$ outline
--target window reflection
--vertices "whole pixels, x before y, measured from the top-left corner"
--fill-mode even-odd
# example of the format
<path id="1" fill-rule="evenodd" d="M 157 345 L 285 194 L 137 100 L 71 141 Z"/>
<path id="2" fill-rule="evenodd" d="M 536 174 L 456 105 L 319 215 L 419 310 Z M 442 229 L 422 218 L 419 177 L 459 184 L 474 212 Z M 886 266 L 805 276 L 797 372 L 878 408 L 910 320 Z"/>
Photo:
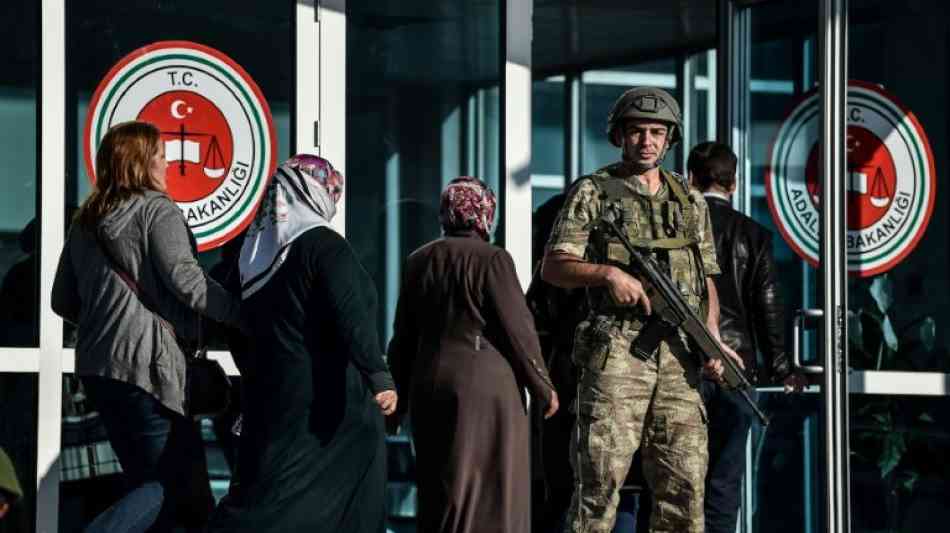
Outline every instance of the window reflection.
<path id="1" fill-rule="evenodd" d="M 0 302 L 0 346 L 23 347 L 38 347 L 38 280 L 36 207 L 37 203 L 37 99 L 39 68 L 38 4 L 28 0 L 14 0 L 0 5 L 0 56 L 0 71 L 4 72 L 0 86 L 0 138 L 0 193 Z"/>
<path id="2" fill-rule="evenodd" d="M 91 186 L 83 159 L 83 132 L 90 99 L 101 79 L 115 63 L 132 51 L 157 41 L 175 39 L 190 40 L 220 50 L 244 68 L 260 88 L 271 110 L 277 136 L 276 157 L 280 162 L 293 154 L 290 127 L 294 97 L 294 2 L 269 3 L 263 10 L 259 2 L 248 0 L 212 0 L 203 2 L 165 1 L 154 0 L 133 3 L 111 0 L 91 3 L 72 0 L 66 2 L 67 50 L 66 75 L 68 152 L 65 185 L 67 206 L 80 205 L 90 192 Z M 79 531 L 95 516 L 124 493 L 123 478 L 96 412 L 89 410 L 80 382 L 72 375 L 64 375 L 60 509 L 60 532 Z M 235 386 L 232 411 L 219 418 L 216 425 L 210 420 L 201 421 L 213 494 L 219 499 L 227 490 L 230 482 L 234 448 L 228 420 L 239 410 L 239 386 Z M 199 263 L 209 271 L 221 263 L 222 247 L 199 254 Z M 211 349 L 225 349 L 223 338 L 211 336 Z M 70 345 L 68 328 L 63 343 Z M 262 48 L 262 34 L 267 46 Z"/>
<path id="3" fill-rule="evenodd" d="M 869 278 L 849 277 L 849 311 L 863 326 L 860 335 L 852 336 L 851 365 L 860 369 L 950 372 L 950 339 L 943 333 L 950 319 L 950 303 L 942 296 L 950 292 L 950 252 L 946 245 L 949 235 L 950 197 L 941 186 L 947 173 L 950 150 L 947 126 L 950 116 L 947 103 L 950 87 L 947 81 L 946 43 L 950 37 L 950 13 L 944 3 L 922 2 L 897 10 L 890 3 L 873 0 L 856 0 L 849 3 L 849 78 L 871 83 L 894 96 L 913 114 L 928 138 L 936 172 L 936 193 L 933 211 L 924 234 L 914 249 L 888 272 Z M 921 54 L 921 50 L 932 50 L 935 55 Z M 905 177 L 913 171 L 899 170 Z M 886 293 L 890 302 L 880 299 Z"/>
<path id="4" fill-rule="evenodd" d="M 0 373 L 0 406 L 3 406 L 3 413 L 0 417 L 0 445 L 11 459 L 20 485 L 24 493 L 24 497 L 12 507 L 10 513 L 0 523 L 0 531 L 33 531 L 35 522 L 36 496 L 38 389 L 38 375 L 34 373 Z"/>
<path id="5" fill-rule="evenodd" d="M 381 303 L 379 321 L 381 340 L 388 341 L 393 321 L 402 261 L 411 251 L 442 234 L 438 220 L 439 198 L 443 186 L 459 175 L 474 175 L 484 180 L 500 194 L 500 8 L 499 1 L 474 3 L 455 0 L 434 5 L 424 18 L 410 5 L 360 1 L 347 2 L 347 163 L 346 219 L 347 238 L 376 282 Z M 502 235 L 500 219 L 494 237 Z"/>

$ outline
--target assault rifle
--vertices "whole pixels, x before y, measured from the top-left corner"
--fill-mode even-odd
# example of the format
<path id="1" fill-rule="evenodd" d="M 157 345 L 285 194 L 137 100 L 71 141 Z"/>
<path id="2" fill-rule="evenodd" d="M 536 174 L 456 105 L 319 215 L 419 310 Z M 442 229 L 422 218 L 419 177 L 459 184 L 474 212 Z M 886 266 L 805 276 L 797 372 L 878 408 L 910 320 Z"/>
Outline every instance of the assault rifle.
<path id="1" fill-rule="evenodd" d="M 707 328 L 704 321 L 697 316 L 684 300 L 680 292 L 671 279 L 651 255 L 640 253 L 632 244 L 624 231 L 618 226 L 617 221 L 623 221 L 619 206 L 606 206 L 600 222 L 603 228 L 612 232 L 621 242 L 631 256 L 631 264 L 643 286 L 651 305 L 652 313 L 632 346 L 637 356 L 644 359 L 650 359 L 662 339 L 667 338 L 681 328 L 692 341 L 705 358 L 719 359 L 725 366 L 723 377 L 727 385 L 741 394 L 764 426 L 770 421 L 748 394 L 752 386 L 732 358 L 725 354 L 720 345 Z"/>

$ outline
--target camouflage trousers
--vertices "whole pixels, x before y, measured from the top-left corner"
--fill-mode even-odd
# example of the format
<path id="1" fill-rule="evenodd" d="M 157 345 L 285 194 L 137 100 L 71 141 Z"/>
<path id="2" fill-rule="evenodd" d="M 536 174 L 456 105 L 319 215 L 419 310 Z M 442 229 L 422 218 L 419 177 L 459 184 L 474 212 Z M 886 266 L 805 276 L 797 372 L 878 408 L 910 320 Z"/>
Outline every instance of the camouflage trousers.
<path id="1" fill-rule="evenodd" d="M 574 492 L 566 521 L 566 531 L 576 533 L 610 533 L 615 522 L 620 490 L 627 476 L 634 453 L 641 446 L 644 475 L 654 494 L 650 532 L 703 533 L 704 480 L 708 462 L 706 412 L 699 393 L 700 369 L 696 359 L 679 340 L 662 343 L 653 359 L 644 361 L 631 355 L 629 349 L 634 333 L 613 330 L 606 358 L 596 364 L 584 366 L 578 385 L 577 420 L 572 436 L 571 459 L 575 481 Z"/>

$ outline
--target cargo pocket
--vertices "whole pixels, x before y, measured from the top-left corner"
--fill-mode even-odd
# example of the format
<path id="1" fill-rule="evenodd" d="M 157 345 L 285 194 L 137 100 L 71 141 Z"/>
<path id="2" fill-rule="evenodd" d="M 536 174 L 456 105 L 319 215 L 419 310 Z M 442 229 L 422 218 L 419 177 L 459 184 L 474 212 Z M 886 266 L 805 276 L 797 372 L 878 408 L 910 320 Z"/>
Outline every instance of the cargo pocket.
<path id="1" fill-rule="evenodd" d="M 576 329 L 572 357 L 575 364 L 582 368 L 602 370 L 606 362 L 607 357 L 610 351 L 611 339 L 609 330 L 610 322 L 606 317 L 595 317 L 592 321 L 586 320 L 581 322 Z"/>
<path id="2" fill-rule="evenodd" d="M 589 401 L 579 401 L 577 403 L 577 424 L 578 438 L 573 447 L 573 465 L 582 480 L 587 484 L 595 483 L 592 488 L 597 487 L 601 488 L 609 486 L 608 482 L 611 478 L 610 465 L 611 452 L 615 448 L 612 430 L 614 427 L 611 410 L 608 405 Z"/>

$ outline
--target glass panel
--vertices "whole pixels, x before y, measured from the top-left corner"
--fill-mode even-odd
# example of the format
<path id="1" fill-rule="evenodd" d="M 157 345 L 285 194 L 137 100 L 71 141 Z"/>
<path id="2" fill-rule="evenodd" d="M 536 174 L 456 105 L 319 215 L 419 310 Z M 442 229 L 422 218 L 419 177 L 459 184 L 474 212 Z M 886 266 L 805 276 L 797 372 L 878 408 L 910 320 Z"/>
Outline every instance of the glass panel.
<path id="1" fill-rule="evenodd" d="M 0 169 L 0 281 L 0 346 L 38 347 L 39 288 L 38 283 L 38 228 L 35 222 L 38 191 L 37 184 L 37 112 L 36 103 L 39 74 L 39 4 L 29 0 L 14 0 L 0 5 L 0 57 L 0 69 L 4 74 L 0 83 L 0 130 L 0 159 L 4 162 Z"/>
<path id="2" fill-rule="evenodd" d="M 99 413 L 88 399 L 82 382 L 74 374 L 65 374 L 63 378 L 63 421 L 62 425 L 60 507 L 60 532 L 79 532 L 100 513 L 120 499 L 128 491 L 119 460 L 111 445 Z M 237 454 L 237 437 L 232 433 L 240 406 L 240 378 L 232 377 L 232 401 L 228 411 L 214 418 L 203 418 L 198 422 L 204 444 L 211 489 L 215 500 L 219 501 L 228 491 Z"/>
<path id="3" fill-rule="evenodd" d="M 564 184 L 566 110 L 565 101 L 567 86 L 561 77 L 547 80 L 535 81 L 532 85 L 532 159 L 531 163 L 532 185 L 532 209 L 536 209 L 563 189 Z"/>
<path id="4" fill-rule="evenodd" d="M 62 435 L 60 458 L 60 492 L 59 525 L 61 533 L 82 531 L 96 516 L 121 498 L 126 491 L 121 467 L 97 412 L 88 400 L 80 381 L 74 374 L 63 374 Z"/>
<path id="5" fill-rule="evenodd" d="M 70 0 L 66 4 L 66 31 L 69 54 L 66 76 L 68 117 L 74 117 L 67 125 L 67 137 L 70 141 L 66 173 L 66 206 L 68 210 L 80 204 L 88 196 L 91 186 L 84 158 L 86 116 L 93 94 L 100 82 L 117 62 L 138 48 L 160 41 L 175 39 L 196 42 L 220 51 L 237 63 L 258 86 L 271 112 L 277 142 L 274 148 L 278 162 L 292 155 L 291 121 L 294 81 L 294 45 L 293 38 L 294 2 L 271 3 L 266 10 L 250 0 L 205 2 L 167 1 L 125 2 L 111 0 L 92 4 Z M 64 375 L 62 474 L 60 498 L 60 531 L 80 531 L 93 517 L 124 493 L 121 472 L 97 415 L 87 404 L 85 396 L 73 375 Z M 219 428 L 212 429 L 206 420 L 203 427 L 213 494 L 218 498 L 226 491 L 230 476 L 226 452 L 228 447 Z M 193 157 L 185 139 L 179 159 L 170 153 L 169 179 L 197 156 L 210 180 L 215 174 L 214 158 L 229 151 L 227 143 L 219 140 L 217 153 L 210 136 L 195 138 L 198 155 Z M 199 254 L 199 261 L 207 270 L 220 264 L 222 247 Z M 172 101 L 166 111 L 176 117 L 190 111 L 186 106 L 175 107 Z M 267 53 L 261 53 L 261 27 L 268 29 Z M 223 339 L 211 339 L 213 348 L 224 349 Z M 66 330 L 64 344 L 70 347 L 72 340 Z M 185 84 L 185 76 L 173 79 Z M 170 135 L 162 134 L 167 146 Z"/>
<path id="6" fill-rule="evenodd" d="M 749 128 L 745 144 L 748 149 L 748 167 L 746 172 L 740 159 L 739 178 L 748 178 L 751 192 L 751 217 L 773 233 L 773 251 L 777 270 L 776 277 L 781 281 L 785 304 L 785 316 L 789 325 L 795 310 L 818 306 L 817 271 L 797 254 L 789 244 L 786 227 L 770 208 L 767 176 L 794 174 L 804 168 L 806 160 L 783 161 L 776 170 L 771 162 L 780 129 L 788 120 L 789 112 L 802 101 L 804 93 L 815 88 L 817 53 L 815 45 L 817 22 L 817 2 L 809 2 L 815 9 L 805 8 L 794 2 L 770 2 L 749 10 L 752 45 L 749 52 L 751 82 L 745 95 L 749 108 Z M 812 136 L 805 141 L 817 146 L 817 129 L 810 129 Z M 818 358 L 814 350 L 806 350 L 806 361 Z M 806 346 L 812 345 L 814 335 L 807 335 Z M 773 177 L 770 184 L 778 180 Z"/>
<path id="7" fill-rule="evenodd" d="M 750 492 L 749 506 L 739 518 L 744 531 L 779 533 L 817 532 L 821 530 L 823 474 L 824 470 L 820 437 L 823 430 L 820 422 L 821 396 L 816 394 L 787 395 L 778 391 L 758 394 L 759 404 L 771 419 L 770 426 L 753 425 L 747 450 L 747 461 L 753 466 L 746 479 Z"/>
<path id="8" fill-rule="evenodd" d="M 942 529 L 950 520 L 950 507 L 946 504 L 950 489 L 950 398 L 864 395 L 851 395 L 850 462 L 851 531 L 855 533 L 932 531 Z"/>
<path id="9" fill-rule="evenodd" d="M 38 391 L 38 375 L 34 373 L 0 373 L 0 406 L 3 406 L 3 414 L 0 418 L 0 446 L 11 459 L 24 497 L 14 504 L 6 518 L 0 519 L 0 531 L 34 531 L 36 498 Z"/>
<path id="10" fill-rule="evenodd" d="M 500 159 L 500 11 L 503 5 L 497 1 L 475 3 L 456 0 L 420 7 L 412 3 L 361 1 L 347 1 L 347 214 L 347 236 L 377 284 L 381 303 L 379 321 L 381 338 L 388 342 L 398 293 L 401 262 L 411 251 L 442 234 L 438 218 L 440 192 L 446 183 L 459 175 L 474 175 L 486 181 L 499 193 Z M 496 227 L 495 238 L 502 234 Z"/>
<path id="11" fill-rule="evenodd" d="M 717 79 L 715 67 L 716 50 L 709 50 L 690 55 L 688 59 L 691 63 L 693 79 L 691 85 L 692 89 L 691 100 L 693 106 L 690 113 L 684 115 L 684 120 L 688 122 L 688 135 L 684 142 L 685 153 L 688 155 L 690 148 L 701 142 L 716 139 L 716 104 L 715 100 Z"/>
<path id="12" fill-rule="evenodd" d="M 548 210 L 561 202 L 565 181 L 565 143 L 567 123 L 566 118 L 566 94 L 569 88 L 562 77 L 539 81 L 532 83 L 532 157 L 531 166 L 533 219 L 532 220 L 532 273 L 542 257 L 549 227 L 553 222 L 554 213 Z M 547 208 L 538 209 L 547 203 Z"/>
<path id="13" fill-rule="evenodd" d="M 452 179 L 463 174 L 474 175 L 488 182 L 499 193 L 501 165 L 500 97 L 501 66 L 500 59 L 502 3 L 498 0 L 475 2 L 452 0 L 427 4 L 352 0 L 347 2 L 347 141 L 346 234 L 364 266 L 374 278 L 381 303 L 378 318 L 381 340 L 388 343 L 393 323 L 402 263 L 406 256 L 421 245 L 442 235 L 438 215 L 441 189 Z M 400 455 L 399 469 L 391 466 L 388 493 L 390 501 L 390 527 L 397 532 L 414 529 L 415 506 L 412 476 L 405 472 L 409 448 L 403 442 L 390 440 L 390 453 Z M 500 209 L 494 239 L 502 235 Z"/>
<path id="14" fill-rule="evenodd" d="M 851 275 L 849 286 L 849 314 L 851 321 L 850 365 L 859 369 L 950 372 L 950 338 L 941 333 L 950 321 L 950 301 L 944 297 L 950 290 L 950 251 L 945 244 L 950 236 L 950 195 L 938 184 L 947 173 L 950 150 L 947 127 L 950 120 L 947 50 L 950 18 L 946 4 L 935 1 L 917 2 L 897 10 L 888 2 L 869 0 L 849 1 L 849 77 L 852 81 L 848 98 L 848 238 L 849 262 L 863 270 L 863 276 Z"/>
<path id="15" fill-rule="evenodd" d="M 750 216 L 773 234 L 772 243 L 774 259 L 785 303 L 784 322 L 790 325 L 795 310 L 819 306 L 818 271 L 794 251 L 788 240 L 787 224 L 769 208 L 789 194 L 789 187 L 773 187 L 782 179 L 801 184 L 809 151 L 815 151 L 819 138 L 817 99 L 809 110 L 807 127 L 794 129 L 797 114 L 790 114 L 815 85 L 817 51 L 815 45 L 818 10 L 817 2 L 776 1 L 761 4 L 742 12 L 740 17 L 748 17 L 751 45 L 748 51 L 749 79 L 739 96 L 747 102 L 749 112 L 747 128 L 736 149 L 746 151 L 746 160 L 739 159 L 738 187 L 750 191 Z M 745 501 L 739 524 L 748 532 L 817 532 L 823 529 L 825 496 L 823 492 L 826 471 L 822 442 L 825 432 L 821 394 L 785 394 L 781 392 L 762 392 L 758 400 L 772 419 L 767 428 L 754 423 L 749 441 Z M 790 138 L 789 128 L 794 132 L 790 135 L 805 146 L 805 158 L 780 158 L 773 154 Z M 811 358 L 817 358 L 816 335 L 807 334 L 804 343 Z M 791 348 L 791 329 L 789 325 L 786 347 Z M 811 202 L 806 192 L 802 201 Z M 813 241 L 817 248 L 817 231 Z M 742 61 L 740 56 L 730 61 Z"/>
<path id="16" fill-rule="evenodd" d="M 132 52 L 147 45 L 172 39 L 192 41 L 220 51 L 238 64 L 259 87 L 270 109 L 277 138 L 276 157 L 279 162 L 292 155 L 291 122 L 291 106 L 294 84 L 293 2 L 277 2 L 262 10 L 257 3 L 249 0 L 230 1 L 216 0 L 196 4 L 182 0 L 137 2 L 132 6 L 118 0 L 110 0 L 92 5 L 71 0 L 67 2 L 67 111 L 75 120 L 68 124 L 67 137 L 74 139 L 72 156 L 67 158 L 66 181 L 66 207 L 70 210 L 81 204 L 92 188 L 84 158 L 86 118 L 89 104 L 97 87 L 113 66 Z M 206 186 L 219 193 L 227 189 L 227 180 L 215 180 L 215 162 L 220 154 L 227 158 L 228 142 L 204 134 L 205 123 L 191 121 L 187 117 L 165 124 L 162 117 L 187 115 L 191 109 L 160 100 L 171 93 L 167 92 L 151 101 L 159 112 L 147 114 L 147 118 L 158 122 L 164 132 L 174 123 L 175 132 L 163 133 L 165 144 L 179 138 L 177 127 L 195 128 L 197 133 L 183 132 L 188 137 L 180 144 L 185 148 L 176 160 L 173 151 L 165 155 L 171 162 L 168 171 L 170 183 L 180 175 L 192 181 L 182 187 Z M 199 260 L 206 269 L 219 263 L 221 249 L 217 248 L 199 254 Z M 268 27 L 268 35 L 282 37 L 268 40 L 267 53 L 260 53 L 261 27 Z M 197 181 L 190 165 L 200 160 L 205 168 L 201 183 Z M 171 86 L 187 85 L 189 78 L 178 78 L 169 72 Z M 212 347 L 224 348 L 217 340 Z"/>

